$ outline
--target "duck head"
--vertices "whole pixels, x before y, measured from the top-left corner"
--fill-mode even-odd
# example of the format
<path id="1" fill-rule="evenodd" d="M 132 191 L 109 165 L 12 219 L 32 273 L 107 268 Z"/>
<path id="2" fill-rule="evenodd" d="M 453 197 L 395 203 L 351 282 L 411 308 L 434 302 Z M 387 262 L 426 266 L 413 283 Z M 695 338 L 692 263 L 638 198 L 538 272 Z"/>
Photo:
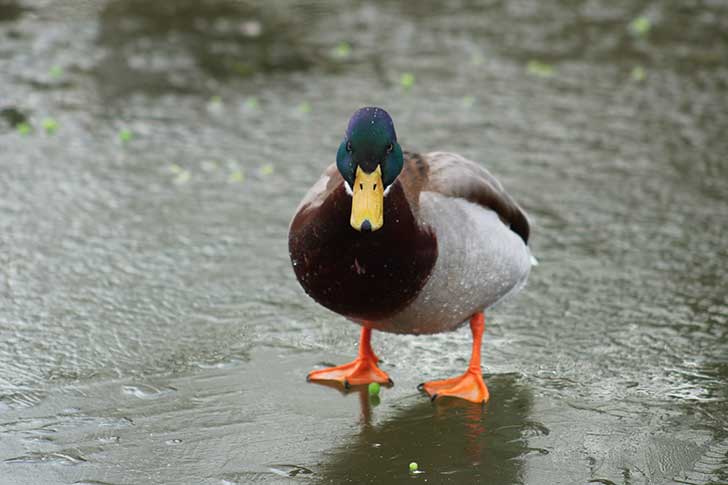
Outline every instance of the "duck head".
<path id="1" fill-rule="evenodd" d="M 383 227 L 384 199 L 388 188 L 396 179 L 402 170 L 404 161 L 402 149 L 397 142 L 393 121 L 385 110 L 375 107 L 367 107 L 357 110 L 351 117 L 344 138 L 337 152 L 337 167 L 344 179 L 348 192 L 352 198 L 352 205 L 350 223 L 355 230 L 363 232 L 375 231 Z"/>

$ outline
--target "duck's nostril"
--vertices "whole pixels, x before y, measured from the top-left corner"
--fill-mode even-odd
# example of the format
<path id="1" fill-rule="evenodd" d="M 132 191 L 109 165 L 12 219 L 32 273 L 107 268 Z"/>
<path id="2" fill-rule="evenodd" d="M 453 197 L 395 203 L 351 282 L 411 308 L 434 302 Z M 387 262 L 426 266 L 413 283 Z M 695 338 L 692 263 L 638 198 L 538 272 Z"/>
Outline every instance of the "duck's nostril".
<path id="1" fill-rule="evenodd" d="M 361 232 L 371 232 L 372 230 L 372 226 L 369 220 L 367 219 L 365 220 L 364 220 L 360 228 L 361 230 Z"/>

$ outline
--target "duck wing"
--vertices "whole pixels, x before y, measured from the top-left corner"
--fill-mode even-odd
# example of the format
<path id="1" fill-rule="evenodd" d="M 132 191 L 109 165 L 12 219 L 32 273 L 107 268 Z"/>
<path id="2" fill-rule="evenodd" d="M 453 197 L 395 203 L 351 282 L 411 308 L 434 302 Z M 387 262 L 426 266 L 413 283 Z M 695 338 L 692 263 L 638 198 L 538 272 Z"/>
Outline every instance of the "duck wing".
<path id="1" fill-rule="evenodd" d="M 407 154 L 413 160 L 419 157 L 426 161 L 429 169 L 422 191 L 435 192 L 450 197 L 462 198 L 496 212 L 502 221 L 526 243 L 528 242 L 530 228 L 528 218 L 523 210 L 505 190 L 501 183 L 489 172 L 478 164 L 457 154 L 445 152 L 432 152 L 423 155 Z"/>

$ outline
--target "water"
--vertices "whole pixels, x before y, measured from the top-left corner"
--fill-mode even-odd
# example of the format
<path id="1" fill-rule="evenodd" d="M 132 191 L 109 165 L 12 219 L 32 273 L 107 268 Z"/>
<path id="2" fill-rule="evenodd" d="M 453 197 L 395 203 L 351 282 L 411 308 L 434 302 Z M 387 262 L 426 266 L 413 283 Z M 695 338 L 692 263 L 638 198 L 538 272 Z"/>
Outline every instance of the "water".
<path id="1" fill-rule="evenodd" d="M 0 483 L 400 483 L 409 478 L 430 483 L 719 483 L 728 481 L 728 280 L 728 145 L 725 103 L 728 88 L 728 5 L 721 2 L 515 2 L 393 3 L 182 1 L 171 3 L 134 1 L 4 0 L 0 2 L 0 376 Z M 373 346 L 395 382 L 376 407 L 357 391 L 346 394 L 304 381 L 305 373 L 323 362 L 341 363 L 354 356 L 358 329 L 310 302 L 297 285 L 287 255 L 287 225 L 299 200 L 333 157 L 351 111 L 374 103 L 393 114 L 402 145 L 413 150 L 453 150 L 487 164 L 534 219 L 533 250 L 540 262 L 523 294 L 487 315 L 483 362 L 492 397 L 485 410 L 456 403 L 432 404 L 415 390 L 417 382 L 461 373 L 469 353 L 469 331 L 421 338 L 375 334 Z M 411 460 L 424 472 L 409 477 Z"/>

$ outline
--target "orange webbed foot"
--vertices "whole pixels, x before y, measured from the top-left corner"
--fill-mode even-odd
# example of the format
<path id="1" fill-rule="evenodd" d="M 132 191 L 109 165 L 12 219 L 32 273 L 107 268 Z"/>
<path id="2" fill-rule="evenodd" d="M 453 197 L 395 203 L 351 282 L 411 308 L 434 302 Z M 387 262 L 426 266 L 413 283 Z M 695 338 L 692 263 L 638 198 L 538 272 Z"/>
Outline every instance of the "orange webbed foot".
<path id="1" fill-rule="evenodd" d="M 433 401 L 439 397 L 448 396 L 462 399 L 476 403 L 486 403 L 489 398 L 489 392 L 482 378 L 480 357 L 482 337 L 485 327 L 484 314 L 481 312 L 471 316 L 470 323 L 473 339 L 473 344 L 471 358 L 469 366 L 465 373 L 460 376 L 448 379 L 432 381 L 421 384 L 418 388 L 426 392 Z"/>
<path id="2" fill-rule="evenodd" d="M 337 381 L 343 384 L 347 388 L 351 385 L 360 385 L 372 383 L 374 382 L 387 385 L 392 385 L 393 383 L 389 376 L 377 366 L 379 360 L 372 350 L 370 345 L 371 329 L 367 327 L 362 327 L 358 357 L 352 362 L 339 366 L 312 371 L 307 376 L 307 381 Z"/>
<path id="3" fill-rule="evenodd" d="M 382 384 L 393 384 L 388 375 L 376 365 L 376 360 L 369 358 L 360 356 L 353 361 L 343 365 L 312 371 L 307 375 L 307 380 L 312 381 L 336 381 L 341 382 L 344 386 L 368 384 L 374 382 Z"/>
<path id="4" fill-rule="evenodd" d="M 419 385 L 420 389 L 425 391 L 433 401 L 437 398 L 447 396 L 454 397 L 477 403 L 484 403 L 488 401 L 489 397 L 489 392 L 480 373 L 470 369 L 462 375 L 454 378 L 432 381 Z"/>

